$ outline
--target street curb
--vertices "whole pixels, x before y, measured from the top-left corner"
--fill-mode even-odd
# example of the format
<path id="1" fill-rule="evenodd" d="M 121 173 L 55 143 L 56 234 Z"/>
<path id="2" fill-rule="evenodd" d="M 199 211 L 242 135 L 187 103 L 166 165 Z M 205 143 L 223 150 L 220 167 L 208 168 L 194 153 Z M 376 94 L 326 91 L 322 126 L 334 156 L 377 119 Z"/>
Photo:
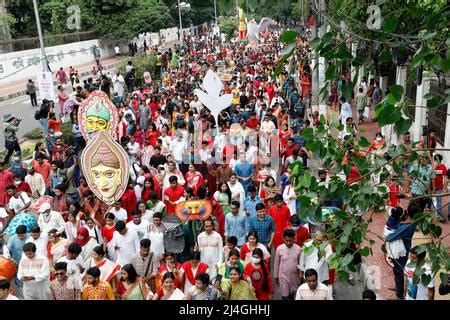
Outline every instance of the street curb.
<path id="1" fill-rule="evenodd" d="M 13 93 L 9 94 L 10 95 L 0 97 L 0 102 L 6 101 L 26 94 L 26 89 Z M 117 61 L 104 67 L 104 70 L 109 70 L 119 65 L 121 61 Z M 91 72 L 90 71 L 86 71 L 80 74 L 80 78 L 85 77 L 91 74 Z M 58 85 L 59 83 L 59 81 L 55 80 L 53 82 L 54 85 Z M 40 90 L 37 88 L 36 92 L 38 92 Z"/>

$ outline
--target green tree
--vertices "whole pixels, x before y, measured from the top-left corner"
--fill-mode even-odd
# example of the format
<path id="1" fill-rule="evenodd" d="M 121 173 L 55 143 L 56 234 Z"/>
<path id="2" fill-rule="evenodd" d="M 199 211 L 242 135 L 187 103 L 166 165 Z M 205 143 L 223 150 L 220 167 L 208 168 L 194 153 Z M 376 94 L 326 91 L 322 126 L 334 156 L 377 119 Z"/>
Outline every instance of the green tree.
<path id="1" fill-rule="evenodd" d="M 356 184 L 348 185 L 336 177 L 332 177 L 328 188 L 319 186 L 312 174 L 298 165 L 294 165 L 291 180 L 296 189 L 301 206 L 300 215 L 303 220 L 311 219 L 322 221 L 321 199 L 342 198 L 346 209 L 335 213 L 332 220 L 327 222 L 327 232 L 328 242 L 332 242 L 337 250 L 330 259 L 330 267 L 337 270 L 341 279 L 348 279 L 347 268 L 355 272 L 351 263 L 354 253 L 348 253 L 351 241 L 356 244 L 358 252 L 363 256 L 372 255 L 373 236 L 368 231 L 372 220 L 371 215 L 378 211 L 382 211 L 389 194 L 385 184 L 390 175 L 389 166 L 398 175 L 403 176 L 403 158 L 411 163 L 417 160 L 420 154 L 428 151 L 415 147 L 408 152 L 403 146 L 392 146 L 388 152 L 389 158 L 371 158 L 353 156 L 370 145 L 366 138 L 362 137 L 342 143 L 331 133 L 343 129 L 343 125 L 332 119 L 329 124 L 322 115 L 319 125 L 315 129 L 309 128 L 304 130 L 302 135 L 307 141 L 307 147 L 327 168 L 331 167 L 333 173 L 343 172 L 348 174 L 353 166 L 359 170 L 361 177 Z M 448 20 L 448 5 L 442 1 L 422 1 L 408 0 L 391 2 L 379 0 L 383 15 L 382 30 L 376 31 L 368 30 L 364 23 L 368 17 L 366 9 L 374 1 L 360 1 L 341 0 L 329 3 L 327 19 L 332 29 L 320 38 L 312 39 L 313 56 L 320 55 L 329 62 L 325 71 L 325 80 L 330 81 L 337 80 L 345 65 L 355 66 L 357 75 L 360 67 L 370 68 L 377 64 L 374 60 L 393 64 L 398 47 L 412 54 L 402 57 L 412 70 L 421 66 L 430 74 L 439 77 L 447 76 L 450 69 L 450 62 Z M 396 133 L 400 135 L 409 130 L 413 121 L 407 117 L 407 110 L 412 107 L 404 97 L 405 89 L 400 85 L 396 84 L 389 87 L 390 93 L 376 106 L 375 113 L 379 126 L 393 125 Z M 429 264 L 435 276 L 440 269 L 450 270 L 450 260 L 447 249 L 443 243 L 442 228 L 436 224 L 434 214 L 420 213 L 414 217 L 421 231 L 432 238 L 432 242 L 418 246 L 420 250 L 427 251 Z M 282 40 L 286 45 L 292 45 L 292 49 L 283 57 L 275 71 L 276 76 L 287 63 L 295 63 L 293 58 L 298 54 L 295 47 L 297 32 L 289 31 L 283 33 Z M 433 108 L 442 103 L 450 103 L 450 92 L 447 88 L 444 96 L 425 95 L 428 108 Z M 373 43 L 377 43 L 377 49 L 365 54 L 359 53 L 354 57 L 346 44 L 357 41 L 363 46 L 371 48 Z M 414 282 L 422 281 L 425 285 L 429 279 L 424 273 L 424 268 L 418 268 L 414 278 Z M 342 90 L 348 99 L 357 84 L 356 77 Z M 339 23 L 342 19 L 349 28 L 344 33 Z M 363 213 L 363 220 L 354 215 L 355 211 Z M 447 273 L 440 274 L 442 282 L 446 282 Z M 327 96 L 327 86 L 321 89 L 322 95 Z M 375 175 L 380 179 L 376 184 L 372 178 Z M 426 196 L 434 196 L 429 189 Z M 345 156 L 349 162 L 342 163 Z M 448 149 L 435 149 L 443 151 Z"/>

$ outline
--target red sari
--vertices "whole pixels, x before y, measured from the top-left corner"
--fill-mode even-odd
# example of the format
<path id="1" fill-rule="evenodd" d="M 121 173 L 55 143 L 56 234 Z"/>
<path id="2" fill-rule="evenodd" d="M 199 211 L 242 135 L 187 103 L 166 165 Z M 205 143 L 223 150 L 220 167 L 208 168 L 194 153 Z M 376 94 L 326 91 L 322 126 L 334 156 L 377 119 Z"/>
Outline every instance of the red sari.
<path id="1" fill-rule="evenodd" d="M 158 270 L 159 278 L 160 281 L 156 281 L 157 291 L 163 286 L 163 279 L 164 275 L 168 272 L 172 272 L 172 270 L 169 270 L 165 262 L 162 264 L 161 264 Z M 179 289 L 182 290 L 183 290 L 182 285 L 184 284 L 179 283 L 179 282 L 176 276 L 174 280 L 174 286 Z M 182 269 L 181 268 L 181 264 L 177 262 L 176 265 L 178 270 Z"/>
<path id="2" fill-rule="evenodd" d="M 136 207 L 137 203 L 137 199 L 134 190 L 130 189 L 127 189 L 124 193 L 121 198 L 122 202 L 122 208 L 126 210 L 127 212 L 128 217 L 127 218 L 127 222 L 131 221 L 132 219 L 132 215 L 131 217 L 132 212 Z"/>
<path id="3" fill-rule="evenodd" d="M 157 131 L 154 131 L 150 129 L 147 132 L 147 137 L 149 141 L 149 144 L 154 147 L 156 146 L 156 142 L 160 135 L 161 134 Z"/>
<path id="4" fill-rule="evenodd" d="M 186 186 L 192 188 L 194 192 L 194 195 L 197 196 L 197 191 L 200 186 L 204 184 L 203 176 L 197 171 L 196 170 L 194 174 L 192 174 L 188 171 L 185 175 Z"/>
<path id="5" fill-rule="evenodd" d="M 211 197 L 210 200 L 211 203 L 213 208 L 212 213 L 212 215 L 216 217 L 217 219 L 219 230 L 215 232 L 218 232 L 223 238 L 224 236 L 225 222 L 225 218 L 222 207 L 221 206 L 216 200 L 214 197 Z"/>
<path id="6" fill-rule="evenodd" d="M 110 228 L 110 227 L 106 226 L 108 225 L 103 226 L 102 231 L 102 236 L 105 242 L 110 242 L 112 240 L 114 232 L 116 228 L 115 227 L 115 223 L 114 226 Z"/>
<path id="7" fill-rule="evenodd" d="M 152 118 L 155 119 L 157 111 L 157 110 L 160 106 L 160 104 L 156 102 L 157 103 L 153 102 L 151 102 L 147 105 L 150 107 L 152 115 Z"/>
<path id="8" fill-rule="evenodd" d="M 195 277 L 199 274 L 202 273 L 207 273 L 205 272 L 209 269 L 208 265 L 202 262 L 199 263 L 195 275 L 193 274 L 191 262 L 187 261 L 182 264 L 182 268 L 186 277 L 186 281 L 190 281 L 189 282 L 193 287 L 196 283 Z"/>

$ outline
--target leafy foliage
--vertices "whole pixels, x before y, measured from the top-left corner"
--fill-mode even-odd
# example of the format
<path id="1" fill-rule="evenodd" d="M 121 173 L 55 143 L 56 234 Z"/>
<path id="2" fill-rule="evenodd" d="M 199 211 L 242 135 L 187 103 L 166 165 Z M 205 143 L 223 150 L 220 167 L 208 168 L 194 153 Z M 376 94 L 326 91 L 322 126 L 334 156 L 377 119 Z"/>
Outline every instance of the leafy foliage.
<path id="1" fill-rule="evenodd" d="M 376 74 L 381 71 L 379 65 L 385 64 L 407 63 L 412 71 L 422 66 L 430 75 L 441 77 L 450 69 L 448 54 L 449 37 L 448 22 L 448 11 L 444 10 L 445 1 L 422 1 L 414 0 L 392 1 L 378 1 L 383 19 L 382 30 L 376 31 L 369 30 L 364 23 L 368 17 L 367 8 L 373 1 L 360 1 L 342 0 L 332 2 L 327 6 L 332 30 L 319 38 L 312 39 L 310 44 L 314 51 L 313 57 L 317 55 L 324 57 L 327 62 L 325 73 L 326 81 L 333 81 L 346 72 L 345 66 L 364 67 Z M 325 168 L 331 168 L 332 173 L 348 174 L 353 165 L 360 173 L 361 177 L 356 184 L 348 185 L 337 177 L 332 177 L 328 187 L 313 182 L 312 172 L 301 170 L 299 163 L 294 167 L 290 179 L 295 186 L 301 206 L 300 215 L 302 219 L 320 218 L 325 199 L 330 200 L 340 198 L 343 202 L 345 210 L 336 212 L 326 223 L 327 240 L 335 246 L 336 252 L 329 258 L 330 267 L 336 269 L 340 278 L 345 281 L 348 277 L 346 266 L 351 269 L 351 263 L 356 252 L 364 256 L 372 254 L 372 246 L 376 242 L 369 237 L 368 228 L 372 220 L 371 215 L 384 209 L 388 194 L 385 185 L 390 174 L 387 168 L 391 166 L 397 174 L 402 174 L 402 164 L 405 159 L 410 163 L 417 161 L 419 154 L 418 149 L 407 151 L 402 147 L 395 146 L 388 151 L 389 161 L 384 158 L 356 156 L 360 150 L 364 150 L 370 145 L 366 138 L 351 139 L 344 143 L 334 137 L 331 133 L 342 129 L 342 125 L 332 120 L 328 124 L 323 121 L 313 130 L 304 129 L 303 136 L 308 141 L 307 147 Z M 411 106 L 404 98 L 405 90 L 401 85 L 396 84 L 389 87 L 389 94 L 376 106 L 375 113 L 379 127 L 393 125 L 396 133 L 400 135 L 409 130 L 413 121 L 406 117 Z M 428 252 L 428 261 L 435 275 L 440 269 L 450 270 L 450 260 L 443 242 L 442 228 L 435 224 L 434 215 L 425 213 L 415 218 L 423 234 L 432 236 L 432 242 L 421 246 Z M 449 101 L 450 90 L 446 90 L 445 96 L 426 95 L 428 109 Z M 276 76 L 287 63 L 293 63 L 292 52 L 287 52 L 280 60 L 275 72 Z M 349 99 L 357 84 L 355 78 L 343 85 L 342 90 L 345 97 Z M 291 44 L 296 35 L 294 31 L 286 31 L 281 38 L 286 45 Z M 415 283 L 430 281 L 421 268 L 414 277 Z M 359 42 L 359 47 L 366 49 L 358 51 L 355 57 L 350 50 L 350 42 Z M 343 19 L 348 29 L 343 33 L 339 23 Z M 327 95 L 325 86 L 320 93 Z M 347 150 L 352 150 L 352 154 L 348 155 Z"/>

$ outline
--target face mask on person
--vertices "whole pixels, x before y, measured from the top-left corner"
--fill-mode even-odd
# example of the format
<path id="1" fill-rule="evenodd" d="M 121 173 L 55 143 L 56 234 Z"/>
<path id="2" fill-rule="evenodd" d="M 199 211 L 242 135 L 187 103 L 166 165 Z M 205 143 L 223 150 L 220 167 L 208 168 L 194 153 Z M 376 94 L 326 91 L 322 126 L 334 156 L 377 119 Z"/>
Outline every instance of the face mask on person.
<path id="1" fill-rule="evenodd" d="M 376 140 L 376 141 L 381 142 L 382 140 L 382 138 L 381 137 L 377 137 Z"/>
<path id="2" fill-rule="evenodd" d="M 259 258 L 252 257 L 251 260 L 251 261 L 253 264 L 257 264 L 260 263 L 261 259 Z"/>
<path id="3" fill-rule="evenodd" d="M 293 225 L 292 230 L 294 231 L 298 231 L 300 227 L 301 226 L 296 226 L 294 227 Z"/>
<path id="4" fill-rule="evenodd" d="M 14 183 L 16 186 L 20 185 L 21 181 L 20 180 L 18 181 L 14 181 Z"/>

